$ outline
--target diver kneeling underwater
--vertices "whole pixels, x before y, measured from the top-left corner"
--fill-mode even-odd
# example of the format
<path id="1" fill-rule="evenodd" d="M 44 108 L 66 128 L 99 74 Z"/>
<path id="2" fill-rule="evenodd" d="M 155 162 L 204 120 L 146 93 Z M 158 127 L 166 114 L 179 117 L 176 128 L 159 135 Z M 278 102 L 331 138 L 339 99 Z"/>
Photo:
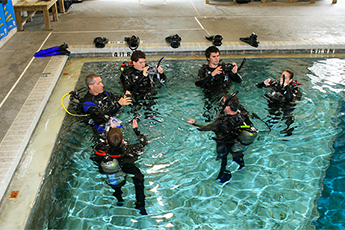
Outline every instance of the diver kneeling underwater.
<path id="1" fill-rule="evenodd" d="M 221 159 L 221 166 L 219 174 L 216 180 L 222 183 L 229 181 L 232 177 L 231 172 L 226 169 L 227 163 L 227 155 L 231 152 L 234 161 L 239 165 L 239 171 L 245 166 L 243 157 L 245 157 L 243 153 L 247 148 L 249 144 L 253 143 L 257 135 L 258 130 L 253 125 L 249 118 L 249 112 L 239 103 L 239 99 L 236 95 L 238 91 L 236 93 L 225 95 L 220 102 L 225 115 L 218 118 L 213 122 L 205 126 L 196 124 L 196 121 L 192 118 L 187 119 L 187 123 L 197 126 L 199 131 L 213 131 L 216 135 L 214 139 L 217 144 L 216 150 L 217 152 L 217 160 Z"/>

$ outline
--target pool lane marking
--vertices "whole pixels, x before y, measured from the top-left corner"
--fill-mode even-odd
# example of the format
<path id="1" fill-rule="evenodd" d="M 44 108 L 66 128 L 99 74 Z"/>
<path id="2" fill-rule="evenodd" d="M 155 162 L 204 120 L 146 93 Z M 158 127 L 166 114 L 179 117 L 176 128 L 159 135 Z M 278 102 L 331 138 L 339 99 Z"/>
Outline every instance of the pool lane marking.
<path id="1" fill-rule="evenodd" d="M 190 2 L 198 15 L 199 17 L 200 15 L 192 0 L 190 0 Z"/>
<path id="2" fill-rule="evenodd" d="M 198 17 L 194 17 L 197 22 L 203 30 L 205 30 L 208 35 L 210 35 L 210 33 L 205 29 L 201 23 L 197 18 Z"/>
<path id="3" fill-rule="evenodd" d="M 6 95 L 0 104 L 0 108 L 1 108 L 8 98 L 18 84 L 22 77 L 23 77 L 27 70 L 30 66 L 35 58 L 34 56 L 33 56 L 22 72 L 19 77 L 11 88 Z M 36 52 L 38 52 L 43 46 L 52 33 L 53 32 L 50 32 L 45 39 L 41 45 Z"/>

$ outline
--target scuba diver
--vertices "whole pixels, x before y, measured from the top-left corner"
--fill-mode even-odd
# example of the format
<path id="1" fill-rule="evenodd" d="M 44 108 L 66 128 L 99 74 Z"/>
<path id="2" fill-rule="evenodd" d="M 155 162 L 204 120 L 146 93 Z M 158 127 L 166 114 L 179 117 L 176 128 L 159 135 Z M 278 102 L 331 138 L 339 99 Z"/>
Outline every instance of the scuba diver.
<path id="1" fill-rule="evenodd" d="M 133 130 L 137 136 L 140 142 L 131 145 L 124 142 L 121 130 L 112 124 L 107 136 L 107 141 L 97 143 L 94 147 L 95 152 L 91 157 L 91 158 L 99 168 L 100 173 L 107 174 L 108 178 L 107 183 L 111 187 L 116 191 L 112 194 L 118 199 L 117 206 L 123 206 L 124 204 L 121 188 L 126 182 L 126 176 L 132 177 L 135 188 L 136 197 L 135 208 L 139 209 L 139 213 L 143 215 L 147 215 L 145 207 L 144 180 L 144 176 L 138 167 L 134 164 L 144 147 L 148 142 L 146 138 L 138 129 L 137 121 L 133 118 L 132 124 Z"/>
<path id="2" fill-rule="evenodd" d="M 109 125 L 111 120 L 115 120 L 119 123 L 118 126 L 121 126 L 120 121 L 114 117 L 120 108 L 125 105 L 130 105 L 132 102 L 130 92 L 126 92 L 123 97 L 117 96 L 103 89 L 104 85 L 103 85 L 101 77 L 95 74 L 91 74 L 86 77 L 85 82 L 89 90 L 84 97 L 80 100 L 82 113 L 88 114 L 87 119 L 87 123 L 92 126 L 95 133 L 100 134 L 99 137 L 104 139 L 105 132 L 111 127 Z"/>
<path id="3" fill-rule="evenodd" d="M 270 88 L 270 91 L 264 94 L 263 97 L 268 101 L 269 121 L 267 122 L 273 123 L 277 123 L 282 115 L 282 120 L 286 120 L 285 123 L 287 126 L 284 130 L 280 131 L 281 134 L 285 134 L 285 136 L 291 136 L 294 129 L 294 127 L 289 127 L 293 124 L 294 120 L 293 112 L 296 105 L 296 101 L 301 99 L 302 94 L 301 91 L 297 85 L 302 84 L 297 82 L 293 80 L 294 74 L 291 70 L 285 70 L 281 75 L 279 83 L 277 80 L 269 78 L 262 82 L 255 84 L 259 88 Z"/>
<path id="4" fill-rule="evenodd" d="M 216 141 L 217 146 L 216 148 L 217 156 L 216 160 L 221 159 L 221 166 L 220 171 L 216 180 L 222 183 L 224 183 L 230 180 L 232 176 L 230 171 L 226 169 L 227 163 L 227 155 L 231 152 L 234 161 L 239 165 L 238 171 L 245 167 L 244 160 L 244 156 L 243 152 L 247 149 L 248 145 L 254 142 L 258 131 L 250 120 L 248 111 L 239 103 L 239 98 L 236 96 L 238 92 L 226 95 L 220 100 L 221 108 L 225 115 L 215 119 L 215 121 L 205 126 L 196 124 L 196 121 L 192 118 L 187 119 L 187 123 L 197 126 L 199 131 L 212 131 L 217 135 L 212 139 Z"/>
<path id="5" fill-rule="evenodd" d="M 136 112 L 144 106 L 149 111 L 153 110 L 151 108 L 155 103 L 154 99 L 157 93 L 155 88 L 163 84 L 166 80 L 166 76 L 161 66 L 159 66 L 163 58 L 158 62 L 157 66 L 153 67 L 149 67 L 146 63 L 146 54 L 139 50 L 137 50 L 132 53 L 131 58 L 131 62 L 129 65 L 124 63 L 121 67 L 121 74 L 120 78 L 124 91 L 130 91 L 133 98 L 133 112 Z"/>
<path id="6" fill-rule="evenodd" d="M 202 88 L 206 99 L 204 107 L 205 111 L 203 115 L 206 119 L 207 123 L 212 120 L 212 114 L 213 104 L 220 100 L 221 96 L 227 93 L 233 81 L 238 83 L 242 82 L 242 77 L 238 73 L 238 71 L 243 64 L 245 60 L 245 58 L 240 67 L 239 68 L 235 62 L 226 64 L 224 62 L 220 63 L 220 53 L 219 49 L 215 46 L 211 46 L 206 49 L 205 54 L 208 64 L 204 64 L 199 71 L 197 80 L 195 83 L 195 85 Z M 218 114 L 217 110 L 214 114 Z"/>

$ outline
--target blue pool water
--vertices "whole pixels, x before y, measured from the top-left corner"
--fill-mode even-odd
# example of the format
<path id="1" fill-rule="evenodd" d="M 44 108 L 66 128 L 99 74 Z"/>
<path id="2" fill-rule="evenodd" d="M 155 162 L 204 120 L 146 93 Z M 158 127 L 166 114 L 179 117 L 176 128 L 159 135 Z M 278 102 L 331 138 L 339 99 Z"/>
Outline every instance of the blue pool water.
<path id="1" fill-rule="evenodd" d="M 143 114 L 139 122 L 139 128 L 147 137 L 149 142 L 136 164 L 145 175 L 145 190 L 148 216 L 139 215 L 134 208 L 134 185 L 130 182 L 123 187 L 125 203 L 122 207 L 116 206 L 116 199 L 112 196 L 113 190 L 105 184 L 106 176 L 98 173 L 98 169 L 89 158 L 92 152 L 92 130 L 74 117 L 66 116 L 54 149 L 40 193 L 26 228 L 47 229 L 316 229 L 340 229 L 344 228 L 344 170 L 343 148 L 344 142 L 344 111 L 345 59 L 249 59 L 241 71 L 244 81 L 240 84 L 234 84 L 230 91 L 239 90 L 240 102 L 250 111 L 267 120 L 267 102 L 261 97 L 266 91 L 253 85 L 267 78 L 277 78 L 286 67 L 294 70 L 297 81 L 303 83 L 300 87 L 303 93 L 302 100 L 298 102 L 294 112 L 293 135 L 285 136 L 280 133 L 286 126 L 285 122 L 280 120 L 272 125 L 272 131 L 268 133 L 261 132 L 256 140 L 245 152 L 245 170 L 236 171 L 238 166 L 229 159 L 229 168 L 233 174 L 231 182 L 225 185 L 215 181 L 221 163 L 215 160 L 215 142 L 209 139 L 214 135 L 210 132 L 200 132 L 185 122 L 190 116 L 204 124 L 203 109 L 205 99 L 202 90 L 194 85 L 198 70 L 205 61 L 199 60 L 185 60 L 181 61 L 165 60 L 162 64 L 168 79 L 165 85 L 159 89 L 156 102 L 152 109 L 155 115 L 154 119 L 146 119 Z M 84 64 L 76 88 L 83 86 L 85 77 L 91 73 L 97 73 L 102 77 L 107 89 L 116 94 L 121 94 L 119 83 L 119 62 L 93 62 Z M 129 123 L 132 116 L 129 108 L 123 108 L 118 116 L 124 123 L 123 131 L 126 140 L 131 143 L 136 139 Z M 267 130 L 266 126 L 259 120 L 252 119 L 258 130 Z"/>

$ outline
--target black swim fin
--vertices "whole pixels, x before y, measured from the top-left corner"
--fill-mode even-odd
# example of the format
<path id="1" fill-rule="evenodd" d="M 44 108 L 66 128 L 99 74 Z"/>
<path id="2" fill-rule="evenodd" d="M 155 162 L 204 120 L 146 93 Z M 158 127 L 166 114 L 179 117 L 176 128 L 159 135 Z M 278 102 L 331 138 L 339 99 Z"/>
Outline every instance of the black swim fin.
<path id="1" fill-rule="evenodd" d="M 214 46 L 221 46 L 222 44 L 223 37 L 220 35 L 216 35 L 212 36 L 205 36 L 206 39 L 210 41 L 212 41 Z"/>
<path id="2" fill-rule="evenodd" d="M 176 35 L 172 35 L 165 38 L 166 42 L 169 43 L 170 43 L 171 47 L 174 48 L 178 48 L 180 45 L 180 43 L 182 39 L 178 34 L 174 34 Z"/>
<path id="3" fill-rule="evenodd" d="M 239 39 L 244 42 L 249 44 L 250 45 L 254 47 L 258 47 L 259 41 L 257 41 L 257 36 L 254 32 L 249 36 L 251 37 L 247 37 L 241 38 Z"/>

